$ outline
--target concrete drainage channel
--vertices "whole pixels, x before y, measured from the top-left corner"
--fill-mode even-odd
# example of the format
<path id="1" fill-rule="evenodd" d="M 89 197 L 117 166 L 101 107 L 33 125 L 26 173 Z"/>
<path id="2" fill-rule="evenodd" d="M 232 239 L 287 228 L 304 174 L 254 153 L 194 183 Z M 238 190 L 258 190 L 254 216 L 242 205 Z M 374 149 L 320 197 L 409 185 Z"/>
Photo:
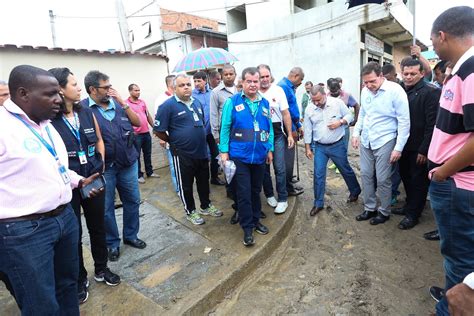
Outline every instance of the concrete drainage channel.
<path id="1" fill-rule="evenodd" d="M 256 270 L 258 266 L 268 259 L 281 244 L 284 239 L 288 236 L 290 230 L 293 226 L 296 215 L 296 210 L 299 203 L 297 197 L 288 199 L 289 205 L 287 210 L 288 216 L 285 222 L 277 231 L 273 232 L 270 240 L 269 240 L 244 263 L 239 266 L 230 274 L 213 288 L 206 292 L 201 294 L 194 302 L 190 302 L 190 306 L 179 313 L 185 315 L 206 315 L 230 293 Z"/>

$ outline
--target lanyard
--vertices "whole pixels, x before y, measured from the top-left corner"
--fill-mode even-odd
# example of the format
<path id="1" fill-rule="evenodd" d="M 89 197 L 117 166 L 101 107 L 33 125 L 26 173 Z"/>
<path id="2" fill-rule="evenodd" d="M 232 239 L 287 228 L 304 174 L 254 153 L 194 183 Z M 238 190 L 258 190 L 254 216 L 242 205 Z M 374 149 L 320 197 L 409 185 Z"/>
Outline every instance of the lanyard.
<path id="1" fill-rule="evenodd" d="M 249 104 L 250 101 L 246 100 L 248 99 L 244 99 L 244 103 L 246 107 L 248 107 L 249 110 L 254 120 L 254 122 L 256 121 L 256 117 L 258 112 L 260 109 L 261 102 L 259 100 L 258 105 L 255 111 L 256 112 L 252 112 L 252 109 Z"/>
<path id="2" fill-rule="evenodd" d="M 71 124 L 63 115 L 62 118 L 63 120 L 68 127 L 71 132 L 78 142 L 80 149 L 81 152 L 82 150 L 82 146 L 80 134 L 80 129 L 78 116 L 76 112 L 72 112 L 74 113 L 74 118 L 77 129 L 71 125 Z"/>
<path id="3" fill-rule="evenodd" d="M 58 158 L 50 132 L 49 128 L 47 125 L 45 128 L 52 145 L 52 146 L 34 129 L 32 128 L 30 124 L 25 121 L 20 115 L 16 113 L 12 113 L 15 117 L 21 121 L 25 126 L 29 128 L 29 129 L 41 142 L 51 154 L 55 159 L 55 160 L 59 162 L 59 158 Z"/>

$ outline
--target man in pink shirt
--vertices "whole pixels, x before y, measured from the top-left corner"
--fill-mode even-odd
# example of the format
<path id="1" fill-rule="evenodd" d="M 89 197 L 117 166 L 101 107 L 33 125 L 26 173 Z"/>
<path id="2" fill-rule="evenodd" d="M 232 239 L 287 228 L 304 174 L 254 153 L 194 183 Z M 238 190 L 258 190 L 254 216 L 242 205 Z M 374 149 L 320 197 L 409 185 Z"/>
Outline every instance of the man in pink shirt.
<path id="1" fill-rule="evenodd" d="M 98 174 L 85 179 L 68 169 L 68 155 L 61 137 L 51 124 L 49 120 L 59 113 L 61 100 L 58 81 L 46 70 L 27 65 L 22 65 L 14 68 L 10 74 L 9 85 L 11 96 L 0 109 L 0 199 L 0 273 L 9 286 L 23 315 L 79 315 L 77 294 L 78 264 L 78 223 L 70 204 L 73 188 L 86 186 L 96 178 Z M 92 196 L 98 195 L 99 191 L 94 190 L 88 193 Z"/>
<path id="2" fill-rule="evenodd" d="M 440 240 L 440 250 L 444 258 L 445 280 L 445 292 L 459 283 L 463 282 L 474 291 L 474 282 L 470 281 L 468 276 L 474 269 L 474 8 L 467 6 L 450 8 L 444 12 L 434 21 L 431 34 L 434 49 L 440 59 L 449 61 L 454 65 L 451 75 L 446 78 L 442 90 L 439 109 L 428 154 L 429 176 L 431 180 L 429 191 L 431 204 L 439 230 Z M 436 306 L 437 315 L 449 315 L 446 296 L 442 296 Z"/>
<path id="3" fill-rule="evenodd" d="M 139 118 L 141 123 L 140 127 L 133 127 L 135 135 L 134 145 L 139 155 L 138 160 L 138 183 L 146 183 L 141 170 L 141 162 L 140 155 L 143 151 L 143 158 L 145 166 L 145 170 L 147 177 L 160 177 L 154 173 L 151 161 L 152 141 L 149 131 L 149 125 L 153 127 L 153 119 L 148 110 L 146 104 L 140 97 L 140 89 L 138 85 L 134 84 L 130 84 L 128 88 L 130 95 L 126 102 L 137 115 Z"/>

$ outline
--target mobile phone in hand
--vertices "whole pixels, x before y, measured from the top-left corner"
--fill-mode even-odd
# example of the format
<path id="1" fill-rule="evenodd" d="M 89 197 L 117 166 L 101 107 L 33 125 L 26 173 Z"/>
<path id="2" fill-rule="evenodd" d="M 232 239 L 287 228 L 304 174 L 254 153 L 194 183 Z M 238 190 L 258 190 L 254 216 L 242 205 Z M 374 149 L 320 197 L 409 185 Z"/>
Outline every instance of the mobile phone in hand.
<path id="1" fill-rule="evenodd" d="M 89 184 L 80 188 L 80 193 L 83 199 L 87 199 L 90 198 L 90 191 L 93 189 L 99 190 L 104 188 L 106 183 L 105 179 L 103 175 L 102 175 L 98 177 Z"/>

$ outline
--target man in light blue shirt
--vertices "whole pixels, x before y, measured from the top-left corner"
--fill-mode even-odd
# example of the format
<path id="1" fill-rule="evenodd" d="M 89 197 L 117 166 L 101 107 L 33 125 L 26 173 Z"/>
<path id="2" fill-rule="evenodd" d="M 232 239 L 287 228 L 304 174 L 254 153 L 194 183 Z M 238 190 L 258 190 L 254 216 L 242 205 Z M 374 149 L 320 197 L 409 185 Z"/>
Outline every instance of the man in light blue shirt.
<path id="1" fill-rule="evenodd" d="M 355 218 L 359 221 L 369 220 L 372 225 L 382 224 L 390 218 L 391 190 L 391 176 L 392 164 L 399 160 L 403 149 L 409 136 L 410 122 L 409 109 L 407 95 L 401 86 L 387 80 L 383 77 L 380 65 L 375 62 L 370 62 L 362 68 L 362 78 L 364 85 L 361 95 L 361 109 L 358 120 L 353 133 L 352 144 L 355 149 L 360 148 L 361 163 L 360 161 L 362 183 L 364 190 L 364 211 Z M 376 190 L 375 185 L 379 193 L 380 205 L 377 209 Z M 376 175 L 376 186 L 374 181 Z"/>

